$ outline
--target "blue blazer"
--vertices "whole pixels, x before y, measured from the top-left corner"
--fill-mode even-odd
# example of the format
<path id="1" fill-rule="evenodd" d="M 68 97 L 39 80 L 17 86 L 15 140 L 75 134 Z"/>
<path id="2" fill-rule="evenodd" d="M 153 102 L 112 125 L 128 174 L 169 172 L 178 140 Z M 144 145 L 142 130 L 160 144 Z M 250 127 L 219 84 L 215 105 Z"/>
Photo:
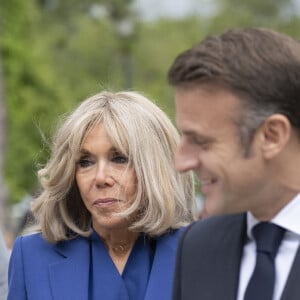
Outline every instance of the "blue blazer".
<path id="1" fill-rule="evenodd" d="M 57 244 L 51 244 L 45 241 L 39 233 L 30 235 L 18 237 L 15 241 L 10 260 L 9 269 L 9 292 L 7 300 L 88 300 L 89 254 L 89 239 L 81 237 L 69 241 L 65 241 Z M 164 235 L 157 240 L 155 253 L 146 293 L 145 300 L 171 300 L 173 278 L 178 240 L 183 229 L 180 229 Z M 110 300 L 107 296 L 105 300 Z M 113 290 L 114 286 L 109 287 Z"/>

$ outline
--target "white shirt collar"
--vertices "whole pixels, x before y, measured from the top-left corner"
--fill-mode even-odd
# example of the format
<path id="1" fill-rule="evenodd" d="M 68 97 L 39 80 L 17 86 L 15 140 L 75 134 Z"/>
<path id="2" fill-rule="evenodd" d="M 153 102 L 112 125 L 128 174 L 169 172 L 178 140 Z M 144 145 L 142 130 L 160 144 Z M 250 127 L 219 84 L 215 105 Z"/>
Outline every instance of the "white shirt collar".
<path id="1" fill-rule="evenodd" d="M 284 228 L 288 231 L 298 235 L 300 236 L 300 193 L 299 193 L 281 210 L 274 217 L 270 222 L 271 222 L 280 226 Z M 251 212 L 247 212 L 247 234 L 250 239 L 254 238 L 253 237 L 251 232 L 253 227 L 258 223 L 261 222 L 258 220 L 253 216 Z"/>

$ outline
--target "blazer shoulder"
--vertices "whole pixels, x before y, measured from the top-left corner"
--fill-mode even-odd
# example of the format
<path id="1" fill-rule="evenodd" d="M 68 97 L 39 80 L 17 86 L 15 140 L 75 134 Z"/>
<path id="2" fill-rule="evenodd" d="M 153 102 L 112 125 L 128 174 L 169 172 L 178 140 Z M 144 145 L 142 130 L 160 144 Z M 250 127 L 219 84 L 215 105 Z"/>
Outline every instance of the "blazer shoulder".
<path id="1" fill-rule="evenodd" d="M 41 233 L 33 233 L 31 234 L 23 235 L 16 238 L 12 252 L 16 251 L 20 248 L 24 256 L 29 255 L 27 256 L 34 258 L 35 253 L 39 258 L 40 256 L 57 255 L 58 252 L 60 255 L 67 256 L 72 253 L 77 249 L 81 249 L 83 247 L 87 247 L 88 243 L 88 238 L 80 237 L 80 236 L 70 240 L 63 241 L 56 243 L 51 243 L 44 239 Z"/>
<path id="2" fill-rule="evenodd" d="M 45 244 L 52 245 L 46 241 L 43 237 L 41 233 L 29 233 L 31 234 L 21 235 L 19 236 L 15 239 L 14 244 L 14 248 L 16 244 L 17 245 L 21 245 L 21 246 L 26 248 L 29 247 L 29 248 L 34 247 L 39 247 L 42 245 L 47 245 Z"/>
<path id="3" fill-rule="evenodd" d="M 158 240 L 161 240 L 173 242 L 175 243 L 178 242 L 178 241 L 187 227 L 181 227 L 177 229 L 172 229 L 167 232 L 159 237 L 158 236 Z"/>

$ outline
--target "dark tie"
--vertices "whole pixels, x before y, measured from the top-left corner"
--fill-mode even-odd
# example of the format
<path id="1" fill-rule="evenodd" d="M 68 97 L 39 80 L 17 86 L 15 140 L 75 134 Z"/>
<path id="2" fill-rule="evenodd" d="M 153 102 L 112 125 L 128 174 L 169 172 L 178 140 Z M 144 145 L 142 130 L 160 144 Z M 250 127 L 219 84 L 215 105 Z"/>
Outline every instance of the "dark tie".
<path id="1" fill-rule="evenodd" d="M 252 232 L 256 242 L 256 264 L 252 276 L 246 289 L 244 300 L 272 300 L 274 288 L 275 276 L 275 266 L 274 262 L 277 252 L 285 231 L 284 229 L 274 224 L 267 222 L 262 222 L 253 227 Z"/>

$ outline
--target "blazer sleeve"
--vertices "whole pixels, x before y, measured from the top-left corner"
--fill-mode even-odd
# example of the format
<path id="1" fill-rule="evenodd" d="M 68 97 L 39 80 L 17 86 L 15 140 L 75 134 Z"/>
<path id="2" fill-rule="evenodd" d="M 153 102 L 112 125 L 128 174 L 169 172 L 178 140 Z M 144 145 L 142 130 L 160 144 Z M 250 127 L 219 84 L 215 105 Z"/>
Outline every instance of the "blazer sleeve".
<path id="1" fill-rule="evenodd" d="M 8 295 L 7 300 L 25 300 L 27 299 L 25 283 L 24 278 L 24 268 L 23 264 L 22 245 L 22 237 L 19 237 L 15 240 L 11 255 L 9 264 L 8 277 Z"/>

